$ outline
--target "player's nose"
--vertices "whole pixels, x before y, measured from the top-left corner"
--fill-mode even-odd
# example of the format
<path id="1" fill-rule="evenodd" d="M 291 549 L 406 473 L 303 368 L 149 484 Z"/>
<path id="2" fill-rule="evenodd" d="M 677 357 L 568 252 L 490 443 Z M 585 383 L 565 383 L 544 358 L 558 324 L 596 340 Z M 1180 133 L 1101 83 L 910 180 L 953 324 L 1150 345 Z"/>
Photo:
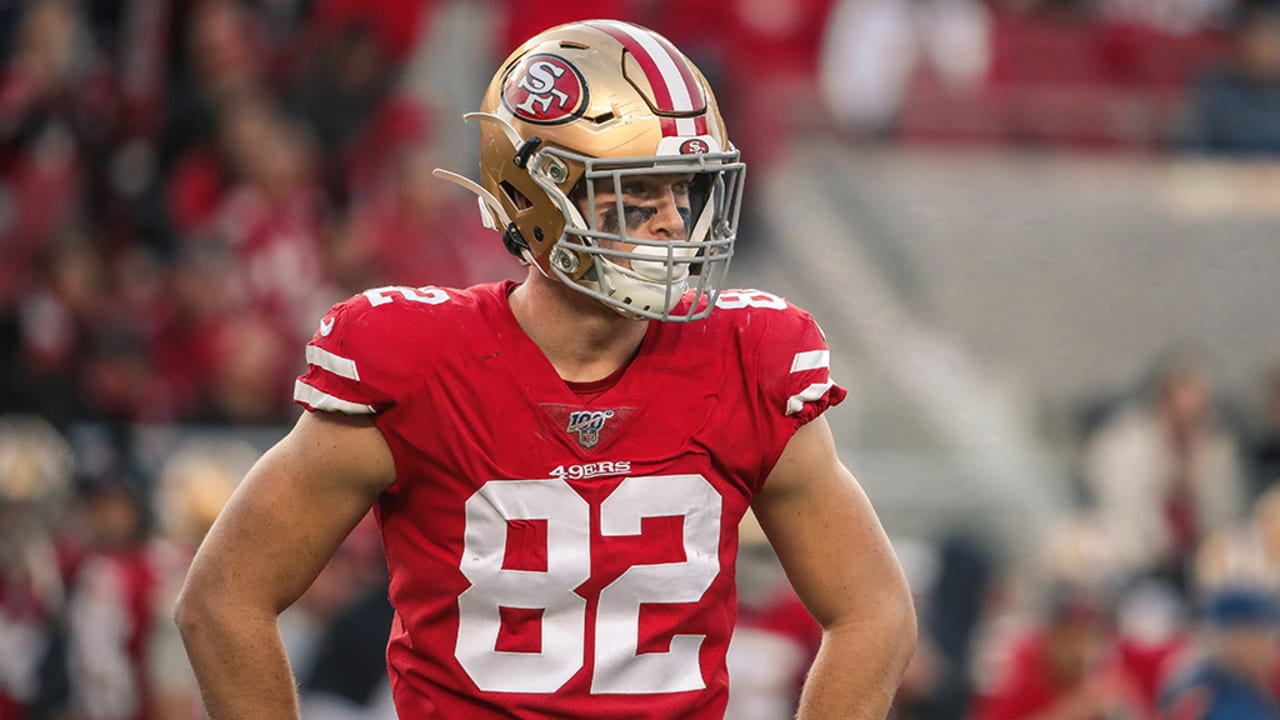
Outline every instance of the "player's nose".
<path id="1" fill-rule="evenodd" d="M 680 206 L 677 200 L 675 190 L 671 187 L 666 187 L 656 207 L 657 211 L 651 220 L 654 232 L 665 239 L 683 239 L 686 231 L 684 214 L 680 212 Z"/>

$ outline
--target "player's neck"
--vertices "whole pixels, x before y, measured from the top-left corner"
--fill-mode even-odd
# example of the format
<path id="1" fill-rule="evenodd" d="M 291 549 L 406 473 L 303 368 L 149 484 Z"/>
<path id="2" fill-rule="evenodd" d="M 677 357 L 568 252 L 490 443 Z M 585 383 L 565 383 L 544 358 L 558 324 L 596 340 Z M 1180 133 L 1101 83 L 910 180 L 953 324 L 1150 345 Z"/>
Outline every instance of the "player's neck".
<path id="1" fill-rule="evenodd" d="M 592 299 L 543 276 L 534 269 L 526 281 L 511 293 L 509 302 L 517 321 L 525 332 L 542 351 L 562 378 L 574 382 L 588 382 L 607 377 L 632 358 L 644 337 L 648 327 L 648 321 L 626 318 Z"/>

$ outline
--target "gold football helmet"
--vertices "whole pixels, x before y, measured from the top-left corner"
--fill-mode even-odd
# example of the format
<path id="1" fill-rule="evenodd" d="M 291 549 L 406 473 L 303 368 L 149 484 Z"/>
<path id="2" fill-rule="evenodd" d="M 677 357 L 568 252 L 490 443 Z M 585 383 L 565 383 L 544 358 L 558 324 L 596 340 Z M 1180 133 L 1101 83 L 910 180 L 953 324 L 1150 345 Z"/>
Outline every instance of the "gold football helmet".
<path id="1" fill-rule="evenodd" d="M 75 467 L 72 448 L 60 432 L 44 419 L 29 415 L 0 415 L 0 515 L 11 515 L 0 522 L 0 555 L 3 551 L 5 531 L 16 529 L 6 526 L 16 522 L 11 514 L 16 512 L 26 529 L 38 527 L 51 528 L 63 511 L 72 494 Z"/>
<path id="2" fill-rule="evenodd" d="M 477 193 L 485 225 L 503 232 L 505 247 L 528 264 L 628 316 L 689 322 L 711 313 L 733 253 L 746 168 L 728 138 L 714 97 L 703 75 L 668 40 L 645 28 L 613 20 L 591 20 L 558 26 L 534 36 L 507 58 L 490 83 L 479 111 L 464 117 L 480 121 L 480 183 L 439 169 L 436 173 Z M 647 211 L 628 199 L 634 183 L 655 181 L 662 187 L 678 186 L 684 231 L 663 239 L 631 234 Z M 683 296 L 692 292 L 687 311 L 672 312 Z"/>

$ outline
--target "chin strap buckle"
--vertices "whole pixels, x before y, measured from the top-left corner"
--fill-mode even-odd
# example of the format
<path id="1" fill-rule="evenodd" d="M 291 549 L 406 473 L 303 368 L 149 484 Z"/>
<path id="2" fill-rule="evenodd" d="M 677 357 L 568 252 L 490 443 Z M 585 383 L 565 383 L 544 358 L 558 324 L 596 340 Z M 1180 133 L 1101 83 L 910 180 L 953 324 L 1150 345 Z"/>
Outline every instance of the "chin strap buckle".
<path id="1" fill-rule="evenodd" d="M 514 222 L 507 224 L 502 237 L 504 246 L 510 253 L 523 261 L 526 257 L 525 253 L 529 251 L 529 245 L 520 232 Z"/>

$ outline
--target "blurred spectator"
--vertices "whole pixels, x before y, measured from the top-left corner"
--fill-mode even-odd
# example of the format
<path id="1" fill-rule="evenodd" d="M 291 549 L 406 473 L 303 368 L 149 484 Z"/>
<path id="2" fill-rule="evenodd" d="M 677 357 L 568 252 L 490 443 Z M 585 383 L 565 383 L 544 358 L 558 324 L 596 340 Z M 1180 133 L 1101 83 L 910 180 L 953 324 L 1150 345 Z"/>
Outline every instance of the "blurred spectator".
<path id="1" fill-rule="evenodd" d="M 939 652 L 932 632 L 933 628 L 926 622 L 919 622 L 920 629 L 916 651 L 910 662 L 894 698 L 891 716 L 894 720 L 920 720 L 933 717 L 936 711 L 932 706 L 938 693 L 943 674 L 949 669 L 944 658 Z M 918 616 L 932 618 L 931 592 L 939 576 L 941 556 L 932 542 L 910 538 L 894 540 L 894 548 L 908 581 Z M 960 596 L 955 599 L 962 605 L 967 598 Z M 956 717 L 962 717 L 958 707 Z"/>
<path id="2" fill-rule="evenodd" d="M 821 639 L 821 629 L 807 611 L 790 585 L 753 513 L 748 512 L 739 528 L 739 551 L 737 567 L 738 619 L 727 654 L 727 664 L 732 688 L 725 716 L 726 720 L 773 720 L 794 716 L 804 673 L 812 662 Z"/>
<path id="3" fill-rule="evenodd" d="M 429 126 L 427 110 L 397 88 L 406 45 L 417 31 L 416 2 L 392 2 L 373 5 L 331 0 L 323 4 L 316 17 L 314 37 L 308 49 L 293 105 L 319 146 L 327 149 L 318 172 L 329 199 L 341 206 L 376 189 L 393 175 L 397 159 L 406 149 L 426 139 Z M 372 11 L 358 12 L 359 8 L 398 8 L 406 17 L 391 16 L 380 21 Z"/>
<path id="4" fill-rule="evenodd" d="M 1010 642 L 1003 659 L 997 661 L 991 685 L 976 700 L 974 717 L 980 720 L 1029 720 L 1033 718 L 1136 720 L 1145 717 L 1141 692 L 1120 664 L 1115 653 L 1115 638 L 1108 618 L 1105 600 L 1091 591 L 1069 586 L 1051 587 L 1042 619 Z"/>
<path id="5" fill-rule="evenodd" d="M 1201 621 L 1202 635 L 1194 652 L 1181 670 L 1172 675 L 1161 697 L 1160 707 L 1164 717 L 1193 720 L 1268 720 L 1280 716 L 1280 706 L 1271 688 L 1278 663 L 1277 622 L 1280 618 L 1274 591 L 1244 587 L 1216 590 L 1206 601 Z"/>
<path id="6" fill-rule="evenodd" d="M 57 623 L 64 609 L 65 584 L 55 536 L 69 501 L 73 468 L 71 448 L 54 428 L 39 418 L 13 415 L 0 417 L 0 649 L 0 719 L 23 718 L 40 704 L 47 689 L 42 682 L 42 667 L 48 660 L 57 636 Z"/>
<path id="7" fill-rule="evenodd" d="M 304 52 L 316 53 L 313 44 L 316 38 L 326 39 L 354 29 L 370 33 L 383 53 L 394 63 L 401 63 L 413 52 L 418 41 L 429 28 L 438 3 L 433 0 L 386 0 L 376 3 L 370 3 L 363 0 L 315 0 L 309 9 L 311 21 L 307 33 L 312 37 L 304 43 Z"/>
<path id="8" fill-rule="evenodd" d="M 1255 1 L 1246 3 L 1241 10 L 1233 32 L 1234 55 L 1231 63 L 1208 73 L 1194 85 L 1184 143 L 1191 151 L 1248 155 L 1280 155 L 1280 4 Z"/>
<path id="9" fill-rule="evenodd" d="M 502 3 L 500 16 L 503 24 L 497 49 L 499 61 L 517 48 L 522 42 L 533 34 L 554 26 L 573 21 L 597 18 L 629 19 L 646 4 L 645 0 L 508 0 Z M 703 31 L 714 32 L 714 27 L 703 25 Z M 681 15 L 685 15 L 686 7 L 681 7 Z M 655 25 L 654 30 L 663 31 Z"/>
<path id="10" fill-rule="evenodd" d="M 228 319 L 213 337 L 214 372 L 209 378 L 211 419 L 226 423 L 245 425 L 265 425 L 280 424 L 288 419 L 293 410 L 288 403 L 297 359 L 290 350 L 293 346 L 285 337 L 278 324 L 261 315 L 245 314 Z"/>
<path id="11" fill-rule="evenodd" d="M 965 96 L 986 80 L 991 63 L 991 18 L 987 6 L 975 0 L 841 0 L 835 7 L 825 29 L 820 70 L 821 92 L 837 123 L 863 136 L 882 137 L 892 130 L 918 66 L 922 63 L 953 93 Z"/>
<path id="12" fill-rule="evenodd" d="M 391 623 L 376 595 L 381 592 L 384 602 L 389 579 L 378 527 L 372 511 L 361 520 L 299 600 L 280 615 L 281 634 L 294 674 L 306 683 L 306 697 L 300 699 L 326 711 L 336 707 L 351 712 L 377 712 L 382 681 L 386 680 L 385 652 Z M 384 627 L 379 634 L 353 637 L 351 633 L 372 626 Z M 325 653 L 338 647 L 350 654 L 330 658 Z M 353 665 L 368 660 L 376 657 L 377 668 Z"/>
<path id="13" fill-rule="evenodd" d="M 81 564 L 69 611 L 71 671 L 74 717 L 78 720 L 198 720 L 203 717 L 197 688 L 170 613 L 196 547 L 260 451 L 242 441 L 194 439 L 182 444 L 161 467 L 151 509 L 132 485 L 109 480 L 93 489 L 87 499 L 93 549 Z M 155 532 L 150 532 L 148 517 L 155 517 Z"/>
<path id="14" fill-rule="evenodd" d="M 225 196 L 239 176 L 235 144 L 238 123 L 246 106 L 267 104 L 264 99 L 280 87 L 271 58 L 283 51 L 273 48 L 258 16 L 243 4 L 232 0 L 203 0 L 188 7 L 175 6 L 176 22 L 185 22 L 177 36 L 183 41 L 181 71 L 173 84 L 159 143 L 158 160 L 160 172 L 148 198 L 151 209 L 145 202 L 139 210 L 154 214 L 148 219 L 155 227 L 157 243 L 164 252 L 174 250 L 186 237 L 211 225 Z"/>
<path id="15" fill-rule="evenodd" d="M 7 312 L 31 287 L 32 271 L 45 249 L 88 203 L 90 165 L 100 160 L 111 137 L 114 97 L 110 77 L 97 68 L 84 25 L 75 4 L 66 0 L 43 0 L 29 3 L 18 28 L 15 48 L 0 72 L 0 246 L 5 249 L 5 262 L 0 264 L 0 312 Z"/>
<path id="16" fill-rule="evenodd" d="M 1236 519 L 1245 506 L 1244 479 L 1234 436 L 1215 417 L 1213 387 L 1200 361 L 1188 354 L 1179 354 L 1157 365 L 1147 397 L 1119 408 L 1089 440 L 1085 460 L 1085 479 L 1118 552 L 1131 561 L 1135 572 L 1155 573 L 1172 580 L 1177 588 L 1185 588 L 1184 573 L 1192 550 L 1207 533 Z"/>
<path id="17" fill-rule="evenodd" d="M 86 413 L 85 401 L 78 392 L 83 380 L 84 359 L 93 346 L 92 329 L 104 310 L 101 302 L 105 287 L 105 274 L 100 253 L 88 237 L 70 231 L 54 241 L 44 253 L 39 266 L 28 271 L 28 289 L 18 303 L 18 340 L 19 366 L 26 383 L 19 391 L 26 396 L 22 404 L 58 421 L 65 421 Z"/>
<path id="18" fill-rule="evenodd" d="M 1190 641 L 1190 629 L 1186 601 L 1168 582 L 1143 580 L 1123 589 L 1117 601 L 1116 620 L 1116 660 L 1137 697 L 1135 704 L 1142 708 L 1144 717 L 1154 717 L 1161 685 L 1171 668 L 1184 653 Z"/>
<path id="19" fill-rule="evenodd" d="M 301 698 L 303 715 L 310 720 L 396 720 L 386 666 L 386 641 L 392 626 L 394 611 L 388 599 L 388 580 L 384 579 L 364 584 L 355 598 L 335 613 L 320 637 L 316 648 L 315 661 L 302 685 Z"/>
<path id="20" fill-rule="evenodd" d="M 1002 606 L 995 606 L 976 642 L 974 718 L 1020 720 L 1035 718 L 1126 718 L 1133 720 L 1148 717 L 1165 662 L 1182 647 L 1181 600 L 1168 586 L 1148 583 L 1131 586 L 1124 560 L 1115 551 L 1100 519 L 1090 512 L 1069 514 L 1047 530 L 1043 544 L 1031 557 L 1026 568 L 1007 577 Z M 1034 611 L 1024 620 L 1021 605 L 1030 605 Z"/>
<path id="21" fill-rule="evenodd" d="M 148 308 L 154 329 L 147 348 L 153 381 L 173 414 L 171 418 L 217 423 L 273 424 L 290 413 L 288 391 L 296 359 L 278 326 L 260 312 L 245 308 L 242 299 L 236 294 L 233 274 L 237 271 L 232 249 L 212 241 L 195 241 L 184 246 L 169 275 L 164 301 Z"/>
<path id="22" fill-rule="evenodd" d="M 174 79 L 170 48 L 176 17 L 180 12 L 172 0 L 102 0 L 88 4 L 86 11 L 98 42 L 115 67 L 121 98 L 121 138 L 144 143 L 148 166 L 154 159 L 154 143 L 158 138 Z M 147 172 L 154 171 L 154 167 L 146 167 Z"/>
<path id="23" fill-rule="evenodd" d="M 72 716 L 78 720 L 149 720 L 143 650 L 147 642 L 153 611 L 151 600 L 158 577 L 147 561 L 146 546 L 148 513 L 140 484 L 122 476 L 123 471 L 114 471 L 106 476 L 93 478 L 81 494 L 89 547 L 77 570 L 68 602 L 67 620 Z"/>
<path id="24" fill-rule="evenodd" d="M 134 309 L 134 318 L 144 318 L 150 329 L 146 350 L 151 371 L 170 412 L 168 420 L 212 421 L 221 419 L 215 389 L 209 381 L 216 376 L 218 339 L 223 333 L 222 328 L 235 318 L 230 276 L 233 269 L 229 250 L 209 242 L 197 242 L 182 246 L 162 277 L 161 296 L 148 303 L 141 303 Z"/>
<path id="25" fill-rule="evenodd" d="M 153 716 L 159 720 L 197 720 L 203 717 L 198 689 L 170 611 L 177 597 L 194 553 L 235 488 L 259 454 L 257 449 L 241 441 L 192 439 L 181 446 L 165 463 L 160 472 L 154 502 L 159 533 L 151 545 L 150 559 L 156 569 L 157 583 L 150 637 L 147 647 L 146 672 Z"/>
<path id="26" fill-rule="evenodd" d="M 948 536 L 938 544 L 932 575 L 912 582 L 922 596 L 916 605 L 922 616 L 920 639 L 913 665 L 922 665 L 919 672 L 909 667 L 904 688 L 911 692 L 907 680 L 915 681 L 915 712 L 901 717 L 937 720 L 958 720 L 969 716 L 969 705 L 973 690 L 972 661 L 976 631 L 993 594 L 995 564 L 988 550 L 974 538 L 962 534 Z"/>
<path id="27" fill-rule="evenodd" d="M 172 171 L 176 162 L 190 151 L 213 138 L 216 133 L 217 119 L 227 105 L 238 98 L 263 92 L 268 88 L 271 79 L 266 75 L 268 51 L 267 42 L 253 16 L 243 5 L 232 0 L 203 0 L 192 7 L 182 36 L 185 41 L 184 71 L 173 83 L 168 115 L 165 119 L 160 158 L 164 172 Z"/>
<path id="28" fill-rule="evenodd" d="M 1241 585 L 1280 590 L 1280 486 L 1275 486 L 1263 493 L 1253 504 L 1249 517 L 1243 522 L 1222 528 L 1209 535 L 1201 544 L 1195 555 L 1194 571 L 1195 589 L 1200 592 L 1211 591 Z"/>
<path id="29" fill-rule="evenodd" d="M 398 157 L 395 178 L 382 192 L 353 209 L 335 243 L 332 263 L 341 285 L 352 292 L 387 284 L 419 285 L 426 284 L 458 288 L 513 276 L 522 270 L 500 244 L 492 242 L 487 230 L 479 224 L 474 205 L 432 174 L 435 165 L 431 151 L 420 146 L 402 152 Z M 440 234 L 436 229 L 447 226 L 454 228 L 448 234 Z M 459 217 L 473 220 L 459 222 Z"/>
<path id="30" fill-rule="evenodd" d="M 223 142 L 235 179 L 223 194 L 205 238 L 228 248 L 233 260 L 231 296 L 239 310 L 248 311 L 273 324 L 285 342 L 298 342 L 311 335 L 313 318 L 337 298 L 323 261 L 326 203 L 315 174 L 317 151 L 297 124 L 286 118 L 266 96 L 246 96 L 228 105 L 223 118 Z"/>

